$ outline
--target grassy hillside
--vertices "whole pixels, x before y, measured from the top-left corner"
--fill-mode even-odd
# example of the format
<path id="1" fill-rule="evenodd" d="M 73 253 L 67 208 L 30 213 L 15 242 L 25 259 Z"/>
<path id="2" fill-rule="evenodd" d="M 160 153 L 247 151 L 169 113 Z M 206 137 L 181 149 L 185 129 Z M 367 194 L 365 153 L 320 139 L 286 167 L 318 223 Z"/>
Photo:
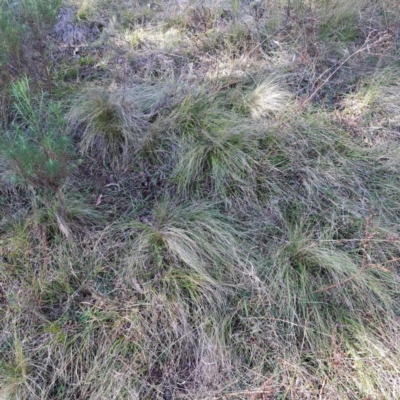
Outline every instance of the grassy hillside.
<path id="1" fill-rule="evenodd" d="M 322 399 L 375 400 L 400 399 L 400 4 L 395 0 L 260 0 L 171 0 L 147 2 L 136 0 L 0 0 L 0 399 L 21 400 L 203 399 L 214 400 Z"/>

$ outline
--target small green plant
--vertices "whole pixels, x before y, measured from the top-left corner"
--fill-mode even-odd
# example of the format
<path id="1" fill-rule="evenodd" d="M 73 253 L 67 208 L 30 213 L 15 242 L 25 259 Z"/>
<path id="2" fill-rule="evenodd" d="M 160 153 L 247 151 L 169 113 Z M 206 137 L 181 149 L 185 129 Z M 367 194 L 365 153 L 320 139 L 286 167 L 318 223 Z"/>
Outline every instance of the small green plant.
<path id="1" fill-rule="evenodd" d="M 94 9 L 95 9 L 93 0 L 83 0 L 80 5 L 79 9 L 77 11 L 77 17 L 80 19 L 85 20 L 94 13 Z"/>
<path id="2" fill-rule="evenodd" d="M 26 77 L 12 85 L 12 90 L 14 113 L 14 120 L 9 130 L 4 133 L 1 141 L 4 153 L 13 166 L 16 179 L 31 186 L 35 190 L 44 191 L 57 196 L 60 209 L 60 219 L 65 220 L 65 209 L 62 191 L 62 187 L 74 166 L 70 139 L 64 134 L 65 122 L 62 116 L 62 109 L 59 103 L 48 101 L 43 93 L 35 100 Z"/>
<path id="3" fill-rule="evenodd" d="M 70 140 L 64 133 L 65 125 L 60 104 L 56 102 L 47 101 L 44 94 L 39 95 L 39 99 L 35 101 L 26 77 L 12 85 L 12 92 L 14 103 L 15 117 L 9 131 L 4 134 L 3 142 L 7 148 L 6 153 L 13 162 L 18 176 L 37 188 L 44 188 L 57 194 L 73 166 L 71 159 L 72 153 Z"/>

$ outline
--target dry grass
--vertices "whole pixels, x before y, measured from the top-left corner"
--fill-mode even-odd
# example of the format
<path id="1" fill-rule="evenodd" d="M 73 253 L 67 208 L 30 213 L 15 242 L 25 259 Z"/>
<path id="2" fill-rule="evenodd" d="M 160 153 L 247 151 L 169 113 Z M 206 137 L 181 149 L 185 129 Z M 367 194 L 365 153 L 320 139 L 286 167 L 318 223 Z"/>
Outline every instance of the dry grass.
<path id="1" fill-rule="evenodd" d="M 103 160 L 110 157 L 115 159 L 120 158 L 123 162 L 127 162 L 128 154 L 137 150 L 145 131 L 149 126 L 149 121 L 153 116 L 162 100 L 163 93 L 159 91 L 161 89 L 141 86 L 131 87 L 123 87 L 90 87 L 86 89 L 79 95 L 69 113 L 68 118 L 71 126 L 76 127 L 84 126 L 80 143 L 80 149 L 83 153 L 98 154 L 102 155 Z"/>
<path id="2" fill-rule="evenodd" d="M 39 61 L 45 56 L 54 94 L 41 94 L 23 77 L 2 91 L 0 174 L 0 397 L 8 400 L 143 399 L 265 399 L 397 399 L 400 395 L 399 331 L 400 287 L 399 92 L 398 72 L 400 9 L 397 2 L 386 0 L 379 3 L 268 0 L 249 3 L 237 1 L 197 2 L 175 1 L 146 3 L 129 1 L 70 1 L 58 19 L 66 33 L 71 27 L 72 43 L 57 27 Z M 46 185 L 53 172 L 42 167 L 57 159 L 67 167 L 55 186 Z M 19 54 L 10 55 L 7 76 L 19 74 L 12 68 Z M 75 148 L 61 147 L 60 137 Z M 73 29 L 85 28 L 85 38 Z"/>

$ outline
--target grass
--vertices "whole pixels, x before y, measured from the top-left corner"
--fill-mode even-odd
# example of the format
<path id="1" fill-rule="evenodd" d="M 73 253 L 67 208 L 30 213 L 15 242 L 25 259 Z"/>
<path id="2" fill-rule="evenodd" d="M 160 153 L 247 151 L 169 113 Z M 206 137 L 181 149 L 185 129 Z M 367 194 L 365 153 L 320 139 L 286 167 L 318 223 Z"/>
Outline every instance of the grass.
<path id="1" fill-rule="evenodd" d="M 398 56 L 399 5 L 391 0 L 378 3 L 268 0 L 251 4 L 237 1 L 200 2 L 64 1 L 57 19 L 58 3 L 29 0 L 14 5 L 0 0 L 1 49 L 0 100 L 0 399 L 207 399 L 211 400 L 312 399 L 397 399 L 400 395 L 399 331 L 400 187 Z M 37 23 L 30 16 L 33 8 L 46 19 Z"/>
<path id="2" fill-rule="evenodd" d="M 72 126 L 84 126 L 79 149 L 84 153 L 96 153 L 102 155 L 103 160 L 108 156 L 113 156 L 115 160 L 119 158 L 126 160 L 129 153 L 137 150 L 144 132 L 148 127 L 148 122 L 156 111 L 162 93 L 157 93 L 157 88 L 139 87 L 132 88 L 120 87 L 107 89 L 103 87 L 90 87 L 84 90 L 77 99 L 68 116 Z"/>
<path id="3" fill-rule="evenodd" d="M 230 191 L 235 190 L 252 191 L 251 187 L 254 181 L 256 163 L 252 153 L 255 144 L 262 133 L 261 127 L 238 126 L 234 124 L 234 116 L 224 115 L 220 112 L 217 117 L 221 122 L 222 127 L 208 127 L 194 138 L 183 139 L 180 145 L 181 149 L 178 164 L 175 170 L 178 187 L 185 193 L 191 192 L 201 186 L 210 188 L 214 195 L 223 192 L 229 196 Z"/>

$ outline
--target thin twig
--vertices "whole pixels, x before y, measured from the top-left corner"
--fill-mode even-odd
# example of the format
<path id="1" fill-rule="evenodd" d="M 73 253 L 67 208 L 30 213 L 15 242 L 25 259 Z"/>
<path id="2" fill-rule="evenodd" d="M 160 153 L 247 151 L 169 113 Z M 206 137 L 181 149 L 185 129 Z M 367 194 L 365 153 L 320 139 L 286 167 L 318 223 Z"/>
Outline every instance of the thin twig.
<path id="1" fill-rule="evenodd" d="M 323 400 L 323 392 L 328 379 L 329 378 L 325 377 L 321 386 L 321 388 L 319 394 L 319 400 Z"/>

